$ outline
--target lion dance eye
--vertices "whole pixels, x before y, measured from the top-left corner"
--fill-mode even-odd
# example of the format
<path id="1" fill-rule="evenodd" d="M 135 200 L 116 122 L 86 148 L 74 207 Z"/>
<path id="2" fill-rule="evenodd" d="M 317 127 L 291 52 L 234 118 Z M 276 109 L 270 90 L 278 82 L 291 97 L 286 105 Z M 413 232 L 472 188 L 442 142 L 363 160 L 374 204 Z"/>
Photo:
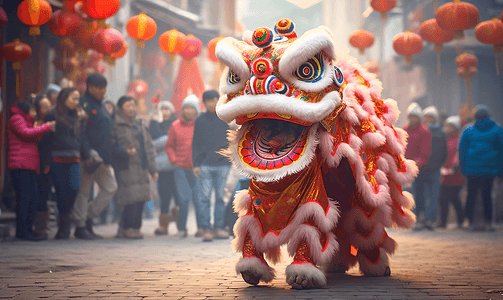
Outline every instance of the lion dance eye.
<path id="1" fill-rule="evenodd" d="M 228 77 L 227 79 L 227 83 L 230 85 L 235 84 L 240 82 L 240 78 L 239 77 L 234 71 L 230 70 L 229 71 Z"/>
<path id="2" fill-rule="evenodd" d="M 342 86 L 344 82 L 344 78 L 342 73 L 340 69 L 336 66 L 334 66 L 334 82 L 337 87 L 341 87 Z"/>
<path id="3" fill-rule="evenodd" d="M 316 82 L 322 79 L 324 74 L 324 68 L 323 57 L 321 53 L 319 53 L 301 65 L 295 70 L 293 75 L 298 79 L 302 81 L 309 82 Z"/>

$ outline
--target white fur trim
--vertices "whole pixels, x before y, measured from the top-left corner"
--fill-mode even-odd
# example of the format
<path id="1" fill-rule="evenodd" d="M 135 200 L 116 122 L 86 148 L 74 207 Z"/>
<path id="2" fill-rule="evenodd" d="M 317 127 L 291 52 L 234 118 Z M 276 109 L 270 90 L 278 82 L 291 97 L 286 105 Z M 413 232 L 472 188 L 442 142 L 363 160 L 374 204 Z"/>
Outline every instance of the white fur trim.
<path id="1" fill-rule="evenodd" d="M 381 157 L 388 162 L 389 170 L 387 173 L 390 178 L 398 184 L 404 186 L 412 183 L 417 174 L 418 170 L 417 166 L 416 166 L 414 161 L 406 159 L 402 157 L 402 159 L 405 165 L 405 172 L 399 172 L 395 162 L 393 158 L 390 154 L 386 153 L 381 153 L 380 156 Z"/>
<path id="2" fill-rule="evenodd" d="M 313 285 L 321 287 L 325 286 L 327 282 L 326 278 L 322 271 L 315 266 L 309 263 L 305 263 L 301 264 L 291 264 L 287 267 L 285 271 L 287 283 L 292 279 L 289 278 L 296 277 L 306 278 L 308 281 L 312 279 Z"/>
<path id="3" fill-rule="evenodd" d="M 365 276 L 384 276 L 385 271 L 389 266 L 389 260 L 388 255 L 384 249 L 380 247 L 380 256 L 378 260 L 375 264 L 370 261 L 366 255 L 361 252 L 357 254 L 360 270 Z"/>
<path id="4" fill-rule="evenodd" d="M 384 117 L 386 121 L 386 125 L 391 126 L 395 124 L 399 117 L 400 113 L 396 101 L 392 99 L 387 99 L 383 101 L 385 102 L 384 103 L 387 108 L 388 112 L 384 114 Z"/>
<path id="5" fill-rule="evenodd" d="M 241 252 L 247 232 L 249 234 L 253 245 L 259 252 L 267 252 L 269 249 L 283 245 L 290 241 L 302 224 L 312 217 L 316 223 L 318 230 L 327 233 L 333 230 L 337 222 L 339 216 L 339 212 L 334 206 L 330 206 L 326 216 L 320 204 L 313 202 L 308 202 L 299 207 L 293 220 L 277 236 L 274 232 L 269 232 L 263 237 L 261 228 L 257 219 L 252 215 L 245 215 L 239 218 L 234 227 L 234 235 L 236 237 L 232 243 L 234 250 Z"/>
<path id="6" fill-rule="evenodd" d="M 320 240 L 321 235 L 317 228 L 307 224 L 303 224 L 299 226 L 297 232 L 296 230 L 288 243 L 288 251 L 290 256 L 294 256 L 299 245 L 302 241 L 306 242 L 308 246 L 310 251 L 311 257 L 316 265 L 323 265 L 328 263 L 332 258 L 335 253 L 338 249 L 338 244 L 336 240 L 335 241 L 335 236 L 332 232 L 326 233 L 327 237 L 327 246 L 324 250 L 325 245 L 321 245 Z"/>
<path id="7" fill-rule="evenodd" d="M 228 123 L 237 117 L 241 115 L 260 112 L 268 112 L 284 114 L 288 114 L 298 118 L 304 121 L 313 123 L 321 121 L 333 111 L 341 102 L 340 94 L 336 91 L 333 91 L 324 96 L 320 102 L 314 103 L 310 103 L 297 98 L 289 97 L 280 94 L 256 95 L 247 95 L 239 96 L 229 101 L 221 97 L 217 105 L 217 114 L 219 118 Z"/>
<path id="8" fill-rule="evenodd" d="M 244 42 L 240 42 L 236 39 L 231 37 L 227 37 L 218 42 L 215 49 L 215 54 L 219 61 L 226 65 L 238 75 L 241 81 L 241 84 L 245 83 L 251 76 L 251 72 L 247 64 L 246 64 L 236 46 L 240 43 L 241 48 L 246 47 L 252 49 L 254 48 Z M 225 77 L 229 72 L 225 73 Z"/>
<path id="9" fill-rule="evenodd" d="M 257 181 L 268 182 L 277 181 L 288 175 L 297 173 L 305 168 L 310 164 L 316 153 L 315 152 L 318 142 L 317 132 L 318 124 L 315 124 L 310 128 L 308 142 L 304 154 L 295 162 L 290 165 L 274 170 L 258 170 L 252 168 L 241 160 L 238 149 L 239 147 L 239 141 L 230 142 L 229 147 L 231 151 L 231 160 L 240 172 L 242 174 Z M 237 134 L 241 137 L 243 134 L 247 126 L 243 126 Z"/>
<path id="10" fill-rule="evenodd" d="M 263 263 L 259 258 L 255 257 L 247 257 L 239 260 L 239 261 L 236 265 L 236 274 L 240 274 L 245 271 L 251 271 L 255 276 L 260 277 L 260 281 L 265 282 L 271 282 L 275 277 L 275 270 L 271 267 Z"/>
<path id="11" fill-rule="evenodd" d="M 239 216 L 246 214 L 251 208 L 252 203 L 251 202 L 251 198 L 249 194 L 248 190 L 241 190 L 236 193 L 233 203 L 233 206 L 234 212 L 238 213 Z"/>
<path id="12" fill-rule="evenodd" d="M 365 214 L 361 208 L 357 207 L 352 208 L 348 213 L 344 215 L 344 219 L 342 221 L 341 227 L 343 231 L 352 245 L 359 249 L 369 250 L 384 242 L 385 227 L 391 224 L 391 207 L 385 205 L 383 208 L 375 209 L 371 216 L 369 217 Z M 368 232 L 367 237 L 357 231 L 357 227 L 361 228 L 366 232 Z"/>

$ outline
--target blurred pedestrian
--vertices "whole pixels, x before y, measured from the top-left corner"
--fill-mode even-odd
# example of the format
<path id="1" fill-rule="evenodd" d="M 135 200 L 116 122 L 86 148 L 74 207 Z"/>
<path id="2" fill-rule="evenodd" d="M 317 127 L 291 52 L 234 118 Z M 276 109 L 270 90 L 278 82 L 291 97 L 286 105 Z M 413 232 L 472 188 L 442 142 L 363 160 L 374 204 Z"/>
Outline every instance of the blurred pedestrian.
<path id="1" fill-rule="evenodd" d="M 104 103 L 106 109 L 112 117 L 113 120 L 115 117 L 116 106 L 115 105 L 112 101 L 108 100 L 107 99 Z"/>
<path id="2" fill-rule="evenodd" d="M 177 227 L 179 232 L 178 237 L 187 237 L 187 229 L 186 227 L 189 205 L 191 198 L 194 204 L 196 212 L 196 219 L 199 228 L 200 212 L 199 208 L 195 202 L 196 198 L 196 186 L 198 180 L 193 173 L 192 158 L 192 144 L 195 122 L 199 112 L 199 100 L 196 95 L 189 95 L 184 100 L 182 104 L 182 110 L 180 118 L 174 121 L 168 132 L 168 136 L 165 148 L 169 160 L 175 167 L 175 175 L 180 209 L 178 215 Z"/>
<path id="3" fill-rule="evenodd" d="M 461 129 L 461 121 L 459 116 L 449 116 L 444 123 L 444 128 L 447 138 L 448 156 L 446 161 L 441 168 L 441 187 L 439 199 L 440 217 L 440 221 L 437 227 L 446 228 L 447 224 L 447 219 L 449 211 L 449 204 L 451 202 L 456 212 L 458 228 L 462 228 L 465 216 L 465 214 L 462 207 L 460 193 L 462 188 L 466 183 L 465 178 L 461 175 L 459 166 L 458 153 L 459 132 Z"/>
<path id="4" fill-rule="evenodd" d="M 35 236 L 32 232 L 33 220 L 39 204 L 38 185 L 38 175 L 40 171 L 40 161 L 37 143 L 39 142 L 43 135 L 55 129 L 55 122 L 48 122 L 38 127 L 33 127 L 36 116 L 36 111 L 34 106 L 29 101 L 15 103 L 10 109 L 10 118 L 7 127 L 8 151 L 7 153 L 8 157 L 7 167 L 10 172 L 14 188 L 16 192 L 16 237 L 28 240 L 40 240 L 40 237 Z"/>
<path id="5" fill-rule="evenodd" d="M 117 175 L 118 188 L 116 196 L 116 203 L 123 208 L 122 215 L 122 226 L 124 237 L 134 239 L 143 237 L 140 232 L 144 203 L 150 199 L 150 186 L 149 173 L 154 181 L 158 179 L 157 167 L 155 160 L 156 155 L 152 140 L 141 120 L 135 120 L 136 110 L 136 99 L 129 96 L 123 96 L 118 100 L 117 107 L 118 109 L 112 134 L 112 162 Z"/>
<path id="6" fill-rule="evenodd" d="M 224 194 L 224 190 L 230 168 L 230 160 L 217 152 L 228 145 L 227 137 L 228 124 L 217 117 L 216 112 L 216 107 L 219 97 L 218 91 L 210 90 L 203 93 L 203 101 L 206 108 L 206 112 L 202 114 L 196 119 L 192 146 L 192 155 L 193 171 L 196 177 L 200 178 L 199 182 L 196 205 L 199 207 L 201 217 L 200 222 L 201 228 L 205 230 L 202 236 L 203 241 L 210 241 L 214 238 L 221 239 L 226 239 L 230 237 L 228 231 L 224 230 L 225 222 L 225 214 L 226 206 L 223 198 Z M 211 193 L 215 190 L 214 220 L 213 233 L 211 230 Z"/>
<path id="7" fill-rule="evenodd" d="M 48 85 L 46 89 L 46 93 L 45 93 L 47 97 L 51 103 L 52 108 L 53 107 L 55 106 L 57 102 L 57 98 L 60 91 L 61 91 L 61 87 L 59 85 L 51 83 L 51 84 Z"/>
<path id="8" fill-rule="evenodd" d="M 48 112 L 45 118 L 46 121 L 56 121 L 56 130 L 43 138 L 48 140 L 44 144 L 49 146 L 49 154 L 44 155 L 44 168 L 50 167 L 56 193 L 58 212 L 58 231 L 54 239 L 69 239 L 70 235 L 70 216 L 79 190 L 80 178 L 80 160 L 86 161 L 90 156 L 87 137 L 85 134 L 86 119 L 88 118 L 79 109 L 80 92 L 75 88 L 66 88 L 61 90 L 58 96 L 56 107 Z"/>
<path id="9" fill-rule="evenodd" d="M 419 198 L 424 197 L 425 208 L 424 213 L 423 225 L 426 229 L 433 230 L 434 223 L 437 221 L 438 211 L 438 198 L 440 194 L 441 180 L 441 167 L 447 159 L 448 154 L 447 145 L 447 141 L 443 126 L 440 122 L 440 117 L 437 109 L 433 106 L 429 106 L 423 110 L 423 122 L 427 125 L 431 135 L 431 154 L 426 164 L 418 176 L 417 180 L 418 194 Z"/>
<path id="10" fill-rule="evenodd" d="M 113 125 L 113 119 L 102 102 L 105 96 L 107 84 L 106 78 L 99 74 L 95 73 L 88 76 L 86 81 L 87 87 L 85 94 L 80 98 L 80 103 L 88 117 L 85 133 L 88 143 L 84 144 L 84 151 L 92 156 L 81 162 L 80 186 L 74 207 L 74 216 L 77 226 L 74 234 L 77 238 L 89 240 L 103 238 L 93 232 L 93 218 L 98 217 L 106 207 L 117 190 L 117 184 L 113 168 L 110 165 L 110 144 Z M 89 201 L 92 182 L 97 182 L 99 188 L 99 192 L 93 200 Z"/>
<path id="11" fill-rule="evenodd" d="M 42 138 L 38 145 L 40 159 L 41 163 L 40 164 L 41 168 L 40 173 L 38 176 L 39 204 L 33 222 L 33 232 L 42 239 L 47 239 L 48 237 L 47 233 L 49 224 L 49 211 L 47 203 L 51 195 L 53 183 L 49 167 L 44 167 L 43 158 L 43 150 L 44 146 L 43 144 L 44 138 Z M 52 105 L 51 103 L 45 94 L 40 94 L 36 95 L 33 95 L 33 103 L 37 112 L 37 116 L 34 125 L 36 127 L 43 125 L 45 117 Z"/>
<path id="12" fill-rule="evenodd" d="M 177 218 L 179 209 L 178 202 L 178 194 L 176 186 L 174 166 L 170 162 L 164 149 L 168 136 L 168 132 L 172 124 L 176 119 L 174 105 L 168 101 L 163 101 L 159 103 L 162 116 L 162 121 L 160 122 L 155 119 L 151 119 L 149 130 L 151 136 L 154 140 L 154 143 L 157 155 L 156 161 L 159 169 L 159 178 L 157 183 L 159 199 L 160 199 L 160 208 L 159 225 L 155 231 L 156 235 L 168 235 L 168 226 L 171 221 L 177 222 Z M 169 211 L 172 197 L 175 202 L 171 214 Z"/>
<path id="13" fill-rule="evenodd" d="M 468 193 L 466 203 L 465 212 L 470 224 L 470 230 L 476 230 L 485 229 L 489 231 L 495 230 L 492 224 L 492 203 L 491 192 L 494 178 L 503 175 L 503 129 L 490 119 L 490 114 L 486 105 L 477 105 L 475 108 L 475 123 L 473 126 L 466 128 L 461 137 L 459 145 L 459 161 L 462 174 L 467 177 L 467 181 Z M 474 223 L 474 206 L 478 190 L 481 190 L 484 204 L 484 228 L 479 228 Z"/>
<path id="14" fill-rule="evenodd" d="M 417 103 L 413 102 L 409 106 L 407 110 L 407 116 L 408 122 L 403 128 L 408 134 L 407 146 L 405 153 L 405 158 L 413 160 L 416 164 L 419 170 L 419 173 L 412 185 L 412 189 L 416 206 L 415 213 L 419 221 L 420 216 L 425 213 L 425 207 L 424 188 L 422 170 L 425 167 L 430 156 L 431 148 L 431 133 L 427 126 L 421 122 L 422 118 L 422 109 Z M 423 228 L 424 226 L 422 222 L 417 222 L 415 229 L 418 230 Z"/>

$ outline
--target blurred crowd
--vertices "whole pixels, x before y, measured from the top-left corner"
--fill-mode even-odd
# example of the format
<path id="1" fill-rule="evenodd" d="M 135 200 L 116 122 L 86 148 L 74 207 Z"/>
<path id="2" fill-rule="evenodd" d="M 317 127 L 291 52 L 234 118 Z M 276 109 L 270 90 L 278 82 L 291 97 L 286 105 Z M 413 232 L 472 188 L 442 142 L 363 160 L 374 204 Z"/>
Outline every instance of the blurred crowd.
<path id="1" fill-rule="evenodd" d="M 138 239 L 143 237 L 141 230 L 143 216 L 152 213 L 152 200 L 156 198 L 160 213 L 155 235 L 168 235 L 169 224 L 175 221 L 179 238 L 187 238 L 187 220 L 191 201 L 195 209 L 197 236 L 204 241 L 227 239 L 236 217 L 232 211 L 232 201 L 223 195 L 232 195 L 239 178 L 232 170 L 229 160 L 218 153 L 228 145 L 226 137 L 230 125 L 217 118 L 216 105 L 220 95 L 214 90 L 205 91 L 200 100 L 195 94 L 185 97 L 180 112 L 176 112 L 171 101 L 161 101 L 154 106 L 150 114 L 143 116 L 138 113 L 137 99 L 126 95 L 114 102 L 106 100 L 107 79 L 99 74 L 90 74 L 86 82 L 87 89 L 82 96 L 76 88 L 62 88 L 51 83 L 45 94 L 33 95 L 29 100 L 18 102 L 11 107 L 7 129 L 8 147 L 8 169 L 16 200 L 16 238 L 34 241 L 48 239 L 49 199 L 57 203 L 57 232 L 54 239 L 69 239 L 72 233 L 77 238 L 87 240 L 103 239 L 94 230 L 95 223 L 112 206 L 118 223 L 117 238 Z M 419 172 L 411 187 L 401 187 L 412 193 L 416 202 L 415 212 L 418 219 L 415 230 L 446 228 L 451 203 L 455 210 L 458 228 L 463 228 L 467 218 L 469 229 L 494 231 L 491 191 L 496 178 L 500 186 L 503 174 L 503 129 L 492 120 L 488 108 L 482 104 L 474 108 L 473 119 L 463 124 L 459 116 L 442 117 L 434 106 L 423 109 L 416 103 L 412 103 L 406 111 L 408 122 L 403 128 L 409 135 L 405 157 L 416 162 Z M 482 196 L 484 208 L 484 223 L 478 225 L 474 219 L 474 208 L 479 190 Z M 247 188 L 245 179 L 241 188 Z"/>
<path id="2" fill-rule="evenodd" d="M 62 88 L 53 84 L 49 85 L 45 94 L 33 95 L 29 100 L 18 102 L 10 108 L 10 117 L 7 128 L 8 150 L 7 156 L 10 179 L 16 195 L 16 238 L 34 241 L 48 239 L 50 211 L 48 207 L 49 198 L 57 203 L 57 232 L 54 239 L 69 239 L 72 233 L 77 238 L 87 240 L 103 239 L 93 229 L 95 224 L 110 207 L 114 207 L 119 227 L 116 238 L 138 239 L 144 237 L 140 230 L 144 216 L 152 212 L 152 200 L 157 197 L 157 205 L 160 209 L 159 224 L 155 231 L 155 235 L 168 235 L 169 222 L 175 222 L 179 231 L 175 234 L 181 238 L 187 237 L 187 219 L 191 200 L 195 209 L 197 231 L 196 235 L 204 241 L 229 238 L 229 228 L 235 218 L 228 202 L 224 200 L 224 193 L 231 195 L 238 181 L 231 178 L 227 193 L 224 192 L 229 176 L 231 165 L 228 159 L 218 154 L 219 150 L 227 147 L 226 135 L 230 126 L 216 116 L 216 104 L 219 98 L 218 92 L 213 90 L 205 91 L 201 100 L 195 95 L 190 95 L 184 99 L 181 111 L 177 114 L 172 103 L 166 100 L 155 104 L 150 114 L 142 117 L 138 112 L 137 99 L 126 95 L 114 102 L 106 100 L 107 79 L 99 74 L 90 74 L 86 82 L 87 89 L 82 96 L 76 88 Z"/>
<path id="3" fill-rule="evenodd" d="M 418 220 L 414 230 L 433 230 L 437 228 L 446 228 L 451 203 L 454 208 L 457 222 L 457 228 L 475 231 L 495 231 L 493 224 L 493 209 L 492 192 L 495 181 L 501 190 L 503 178 L 503 129 L 490 118 L 490 113 L 486 105 L 479 105 L 475 107 L 469 119 L 463 122 L 459 116 L 442 117 L 434 106 L 430 106 L 423 109 L 416 103 L 412 103 L 407 110 L 407 123 L 403 128 L 408 134 L 408 143 L 406 148 L 405 157 L 415 161 L 419 172 L 411 187 L 403 187 L 403 189 L 412 193 L 416 204 L 415 213 Z M 484 210 L 483 222 L 476 222 L 475 217 L 475 204 L 479 191 L 482 195 Z M 467 219 L 468 227 L 464 225 Z"/>

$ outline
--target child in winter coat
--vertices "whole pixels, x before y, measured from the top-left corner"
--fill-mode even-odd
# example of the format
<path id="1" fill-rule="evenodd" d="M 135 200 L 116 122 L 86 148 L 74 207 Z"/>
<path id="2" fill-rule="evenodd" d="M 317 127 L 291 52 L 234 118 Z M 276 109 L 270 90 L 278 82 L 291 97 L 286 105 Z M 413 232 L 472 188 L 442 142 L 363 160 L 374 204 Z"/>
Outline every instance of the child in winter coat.
<path id="1" fill-rule="evenodd" d="M 11 107 L 10 112 L 11 116 L 7 126 L 8 150 L 8 163 L 7 167 L 10 172 L 14 188 L 16 192 L 16 237 L 28 240 L 38 240 L 40 239 L 32 234 L 32 230 L 33 220 L 39 203 L 38 186 L 38 179 L 37 175 L 40 171 L 39 153 L 37 144 L 43 135 L 55 129 L 55 121 L 48 122 L 38 127 L 34 128 L 34 120 L 36 113 L 35 107 L 29 102 L 19 102 Z"/>
<path id="2" fill-rule="evenodd" d="M 449 209 L 449 203 L 452 203 L 456 211 L 458 228 L 461 228 L 464 221 L 464 217 L 465 215 L 461 203 L 460 192 L 466 181 L 460 172 L 457 151 L 459 137 L 459 133 L 461 126 L 459 116 L 452 116 L 447 118 L 444 124 L 444 129 L 446 133 L 447 137 L 448 156 L 446 161 L 441 168 L 441 186 L 439 199 L 440 211 L 440 221 L 438 225 L 439 228 L 446 228 Z"/>
<path id="3" fill-rule="evenodd" d="M 179 237 L 187 237 L 186 224 L 190 199 L 196 202 L 196 189 L 198 181 L 193 172 L 192 157 L 192 142 L 194 131 L 195 121 L 199 112 L 199 99 L 194 95 L 189 95 L 184 100 L 182 106 L 182 112 L 180 118 L 173 123 L 168 132 L 168 137 L 165 148 L 169 160 L 175 167 L 175 174 L 177 185 L 180 209 L 178 215 L 178 220 L 177 225 L 179 233 Z M 201 220 L 199 207 L 195 204 L 196 210 L 196 219 Z"/>

